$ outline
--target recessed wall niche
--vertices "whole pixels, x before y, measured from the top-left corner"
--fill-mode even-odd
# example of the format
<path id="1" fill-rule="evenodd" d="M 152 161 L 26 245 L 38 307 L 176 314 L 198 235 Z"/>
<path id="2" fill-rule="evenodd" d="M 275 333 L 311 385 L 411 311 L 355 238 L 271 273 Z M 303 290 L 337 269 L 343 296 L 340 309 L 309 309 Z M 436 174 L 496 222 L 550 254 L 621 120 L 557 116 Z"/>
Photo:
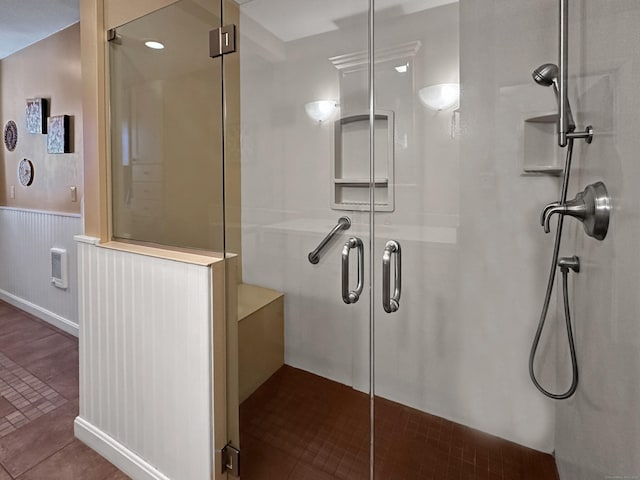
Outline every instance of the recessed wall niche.
<path id="1" fill-rule="evenodd" d="M 334 143 L 334 153 L 332 167 L 332 195 L 331 208 L 337 210 L 366 211 L 370 210 L 369 185 L 369 150 L 362 147 L 368 143 L 370 117 L 368 113 L 362 113 L 357 115 L 345 116 L 335 122 Z M 394 191 L 395 187 L 394 174 L 395 148 L 394 135 L 395 130 L 394 111 L 377 110 L 375 117 L 375 173 L 375 211 L 394 212 Z"/>

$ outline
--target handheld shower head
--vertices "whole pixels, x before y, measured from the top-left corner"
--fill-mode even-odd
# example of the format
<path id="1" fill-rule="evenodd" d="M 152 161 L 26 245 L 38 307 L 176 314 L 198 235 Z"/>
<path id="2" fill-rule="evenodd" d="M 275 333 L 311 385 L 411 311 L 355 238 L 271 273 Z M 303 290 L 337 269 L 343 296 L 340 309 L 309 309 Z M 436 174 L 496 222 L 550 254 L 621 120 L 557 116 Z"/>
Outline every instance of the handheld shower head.
<path id="1" fill-rule="evenodd" d="M 546 63 L 535 69 L 532 73 L 532 77 L 537 84 L 548 87 L 548 86 L 552 86 L 554 90 L 559 106 L 560 104 L 559 90 L 558 83 L 558 74 L 559 70 L 557 65 L 549 63 Z M 576 127 L 568 99 L 566 107 L 569 131 L 573 131 Z"/>
<path id="2" fill-rule="evenodd" d="M 532 76 L 535 82 L 543 86 L 550 86 L 554 85 L 557 90 L 558 67 L 554 64 L 548 63 L 542 65 L 537 68 L 532 72 Z"/>

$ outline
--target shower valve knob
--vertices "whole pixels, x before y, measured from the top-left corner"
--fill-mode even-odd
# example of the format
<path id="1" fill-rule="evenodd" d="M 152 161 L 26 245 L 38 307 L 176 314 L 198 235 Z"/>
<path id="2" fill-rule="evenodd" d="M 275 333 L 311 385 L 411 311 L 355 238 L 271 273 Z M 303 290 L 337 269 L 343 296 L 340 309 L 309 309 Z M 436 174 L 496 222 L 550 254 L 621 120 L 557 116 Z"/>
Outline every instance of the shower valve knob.
<path id="1" fill-rule="evenodd" d="M 550 232 L 550 223 L 551 217 L 555 214 L 572 216 L 580 220 L 583 224 L 586 234 L 599 240 L 603 240 L 607 234 L 611 207 L 611 201 L 606 188 L 602 182 L 598 182 L 589 185 L 572 200 L 568 201 L 564 204 L 554 203 L 547 205 L 542 212 L 542 222 L 546 234 Z"/>

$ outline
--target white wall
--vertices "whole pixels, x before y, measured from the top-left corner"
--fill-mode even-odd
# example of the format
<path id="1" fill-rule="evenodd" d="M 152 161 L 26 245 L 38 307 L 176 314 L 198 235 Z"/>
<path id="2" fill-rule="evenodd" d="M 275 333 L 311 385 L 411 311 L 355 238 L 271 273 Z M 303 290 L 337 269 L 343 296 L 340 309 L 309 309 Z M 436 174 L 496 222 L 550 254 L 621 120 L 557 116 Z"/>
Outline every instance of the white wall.
<path id="1" fill-rule="evenodd" d="M 537 226 L 540 208 L 558 197 L 558 178 L 522 176 L 523 119 L 534 109 L 544 113 L 556 106 L 552 91 L 532 84 L 531 69 L 547 60 L 554 44 L 556 1 L 531 3 L 468 1 L 405 16 L 401 9 L 379 12 L 376 34 L 377 45 L 387 47 L 418 40 L 422 44 L 409 68 L 410 79 L 399 82 L 387 65 L 377 65 L 377 107 L 396 111 L 396 212 L 377 216 L 375 251 L 376 389 L 377 394 L 468 425 L 550 453 L 553 449 L 555 404 L 541 396 L 529 381 L 527 369 L 528 354 L 544 292 L 551 239 Z M 367 213 L 331 211 L 329 165 L 332 158 L 332 124 L 316 125 L 304 115 L 304 103 L 321 98 L 340 99 L 343 108 L 366 104 L 366 82 L 360 91 L 345 82 L 328 58 L 366 50 L 366 17 L 354 17 L 330 33 L 284 43 L 245 17 L 241 24 L 242 98 L 243 280 L 285 292 L 286 362 L 366 391 L 368 387 L 368 306 L 367 289 L 359 303 L 347 307 L 340 298 L 340 249 L 347 236 L 358 235 L 368 245 Z M 390 316 L 380 306 L 380 261 L 385 240 L 393 238 L 402 243 L 404 266 L 401 310 Z M 463 91 L 459 137 L 450 138 L 451 111 L 429 112 L 418 102 L 417 91 L 421 86 L 458 80 L 458 61 Z M 311 266 L 305 257 L 341 215 L 348 213 L 355 225 L 329 248 L 318 265 Z M 539 368 L 546 381 L 554 381 L 555 345 L 545 337 Z"/>
<path id="2" fill-rule="evenodd" d="M 87 237 L 79 237 L 80 295 L 80 412 L 75 424 L 75 435 L 132 477 L 141 480 L 200 480 L 212 478 L 213 449 L 211 315 L 212 275 L 209 267 L 103 248 L 89 243 Z"/>
<path id="3" fill-rule="evenodd" d="M 0 298 L 72 334 L 78 335 L 78 321 L 77 304 L 78 300 L 77 259 L 75 243 L 72 237 L 82 232 L 82 221 L 79 215 L 38 211 L 0 207 Z M 50 251 L 52 247 L 67 249 L 69 284 L 68 288 L 63 290 L 51 284 Z"/>
<path id="4" fill-rule="evenodd" d="M 70 196 L 70 187 L 76 187 L 78 200 L 83 198 L 81 150 L 83 146 L 80 53 L 80 29 L 77 23 L 1 60 L 0 73 L 0 118 L 3 125 L 12 118 L 18 126 L 19 137 L 15 152 L 9 152 L 3 145 L 0 149 L 0 247 L 0 298 L 74 335 L 78 335 L 76 250 L 73 236 L 82 232 L 81 203 Z M 47 154 L 47 136 L 26 133 L 25 99 L 35 97 L 49 98 L 50 115 L 68 114 L 72 117 L 73 136 L 72 153 L 61 155 Z M 53 247 L 65 248 L 68 254 L 69 287 L 65 290 L 60 290 L 51 284 L 49 249 Z M 17 180 L 17 166 L 24 157 L 33 161 L 35 175 L 33 184 L 25 188 Z"/>
<path id="5" fill-rule="evenodd" d="M 640 332 L 640 305 L 638 293 L 640 282 L 640 255 L 637 248 L 640 235 L 640 218 L 637 213 L 640 202 L 640 190 L 637 186 L 640 176 L 639 150 L 640 104 L 640 43 L 637 38 L 640 27 L 640 4 L 634 0 L 611 2 L 582 0 L 571 2 L 570 55 L 570 71 L 572 80 L 584 93 L 571 97 L 578 124 L 592 123 L 597 134 L 592 145 L 578 145 L 574 177 L 569 192 L 570 197 L 590 183 L 603 180 L 612 196 L 613 209 L 609 233 L 602 243 L 586 236 L 574 220 L 569 220 L 564 252 L 580 256 L 582 269 L 578 275 L 572 275 L 571 292 L 576 344 L 580 371 L 580 383 L 574 398 L 558 404 L 556 432 L 556 456 L 561 478 L 565 480 L 599 480 L 605 478 L 640 478 Z M 566 381 L 570 366 L 565 347 L 559 353 L 558 374 Z"/>
<path id="6" fill-rule="evenodd" d="M 548 452 L 554 448 L 554 403 L 539 393 L 528 378 L 528 356 L 545 292 L 553 239 L 545 235 L 539 224 L 539 214 L 545 204 L 558 200 L 560 182 L 558 177 L 523 175 L 524 118 L 556 110 L 553 90 L 535 85 L 530 76 L 535 67 L 555 59 L 557 1 L 522 2 L 469 0 L 461 2 L 461 23 L 460 27 L 462 99 L 461 114 L 463 135 L 460 169 L 461 213 L 459 235 L 459 282 L 454 293 L 457 298 L 455 324 L 449 346 L 456 351 L 447 373 L 458 389 L 452 401 L 458 404 L 462 414 L 474 419 L 484 430 L 508 433 L 507 437 Z M 555 349 L 550 329 L 546 329 L 538 352 L 536 370 L 544 385 L 554 382 Z M 556 323 L 551 315 L 549 325 Z M 547 142 L 555 142 L 550 134 Z"/>
<path id="7" fill-rule="evenodd" d="M 356 323 L 366 321 L 366 300 L 348 308 L 341 300 L 339 285 L 339 242 L 334 243 L 317 266 L 312 266 L 306 256 L 344 213 L 330 210 L 329 185 L 332 123 L 319 125 L 312 122 L 303 111 L 305 102 L 326 98 L 340 99 L 339 72 L 327 59 L 331 56 L 366 49 L 365 25 L 355 25 L 345 36 L 323 36 L 324 44 L 314 37 L 286 44 L 243 15 L 240 22 L 241 48 L 242 207 L 243 281 L 285 292 L 285 362 L 348 384 L 353 384 L 360 363 L 354 362 L 352 351 L 362 351 L 353 332 Z M 366 237 L 365 214 L 350 215 L 354 225 L 348 233 Z"/>

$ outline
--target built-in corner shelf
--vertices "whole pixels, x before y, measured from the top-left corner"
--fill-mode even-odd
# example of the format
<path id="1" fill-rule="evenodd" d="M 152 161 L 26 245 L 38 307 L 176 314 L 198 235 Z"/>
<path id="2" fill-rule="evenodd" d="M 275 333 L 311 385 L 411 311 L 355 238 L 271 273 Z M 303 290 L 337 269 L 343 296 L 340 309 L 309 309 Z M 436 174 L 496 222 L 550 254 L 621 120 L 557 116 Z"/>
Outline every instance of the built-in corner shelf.
<path id="1" fill-rule="evenodd" d="M 525 119 L 525 122 L 534 123 L 551 124 L 555 125 L 558 121 L 558 115 L 555 113 L 546 114 L 537 116 L 536 117 L 532 117 Z"/>
<path id="2" fill-rule="evenodd" d="M 558 118 L 557 112 L 548 114 L 538 115 L 524 119 L 523 160 L 522 170 L 524 175 L 544 175 L 559 176 L 563 173 L 562 156 L 562 151 L 556 146 L 556 134 Z"/>
<path id="3" fill-rule="evenodd" d="M 369 179 L 361 178 L 356 179 L 356 178 L 350 179 L 352 178 L 335 178 L 334 180 L 335 184 L 355 186 L 363 185 L 367 186 L 371 183 Z M 388 186 L 389 181 L 387 178 L 381 179 L 383 178 L 379 178 L 374 181 L 375 188 L 376 187 Z"/>
<path id="4" fill-rule="evenodd" d="M 337 210 L 368 211 L 370 199 L 369 190 L 370 183 L 369 148 L 369 131 L 370 117 L 368 113 L 342 117 L 335 122 L 334 143 L 334 156 L 332 164 L 331 193 L 332 191 L 331 208 Z M 394 112 L 378 110 L 375 116 L 375 169 L 376 177 L 374 181 L 376 211 L 394 211 Z"/>
<path id="5" fill-rule="evenodd" d="M 532 167 L 528 168 L 526 167 L 522 169 L 525 174 L 544 174 L 554 176 L 561 176 L 563 172 L 563 168 L 558 167 L 534 166 Z"/>

